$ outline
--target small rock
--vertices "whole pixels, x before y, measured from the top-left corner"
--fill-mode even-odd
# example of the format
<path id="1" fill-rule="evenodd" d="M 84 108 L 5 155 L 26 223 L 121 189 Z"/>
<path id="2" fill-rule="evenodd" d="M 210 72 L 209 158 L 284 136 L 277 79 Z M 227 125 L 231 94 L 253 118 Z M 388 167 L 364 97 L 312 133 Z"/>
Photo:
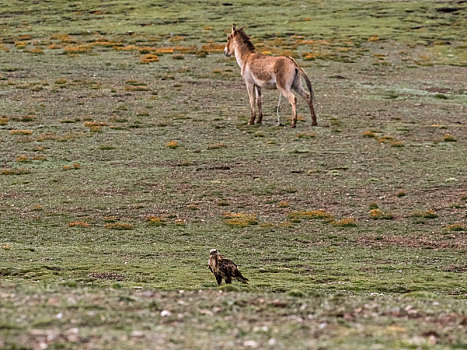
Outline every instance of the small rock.
<path id="1" fill-rule="evenodd" d="M 257 342 L 253 340 L 247 340 L 243 342 L 243 346 L 245 347 L 252 348 L 257 348 L 259 346 Z"/>
<path id="2" fill-rule="evenodd" d="M 162 317 L 167 317 L 172 315 L 172 313 L 168 310 L 163 310 L 163 312 L 162 310 L 160 314 L 161 316 Z"/>
<path id="3" fill-rule="evenodd" d="M 143 332 L 142 331 L 134 330 L 133 332 L 132 330 L 131 337 L 136 338 L 143 338 L 145 336 Z"/>

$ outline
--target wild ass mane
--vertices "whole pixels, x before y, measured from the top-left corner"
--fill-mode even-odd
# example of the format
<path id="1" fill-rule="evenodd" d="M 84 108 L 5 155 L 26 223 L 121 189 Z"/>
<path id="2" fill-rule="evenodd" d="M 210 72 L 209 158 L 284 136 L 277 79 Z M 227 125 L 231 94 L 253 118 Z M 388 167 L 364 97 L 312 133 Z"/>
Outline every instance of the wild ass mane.
<path id="1" fill-rule="evenodd" d="M 249 51 L 254 52 L 255 52 L 255 47 L 251 41 L 248 35 L 244 32 L 243 28 L 239 28 L 241 29 L 236 30 L 236 32 L 240 37 L 242 40 L 243 44 L 247 47 Z"/>

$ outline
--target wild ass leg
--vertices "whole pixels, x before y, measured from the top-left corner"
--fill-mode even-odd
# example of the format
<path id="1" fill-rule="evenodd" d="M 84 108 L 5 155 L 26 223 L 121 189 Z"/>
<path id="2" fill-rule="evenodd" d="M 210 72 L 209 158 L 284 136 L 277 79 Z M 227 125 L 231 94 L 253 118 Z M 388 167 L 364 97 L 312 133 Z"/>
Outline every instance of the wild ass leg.
<path id="1" fill-rule="evenodd" d="M 261 89 L 260 87 L 255 85 L 256 98 L 256 102 L 258 107 L 258 117 L 257 124 L 262 124 L 263 113 L 262 112 L 262 100 Z"/>
<path id="2" fill-rule="evenodd" d="M 294 86 L 294 90 L 301 96 L 303 97 L 309 106 L 312 120 L 312 125 L 315 126 L 317 125 L 316 115 L 314 110 L 313 103 L 311 96 L 308 92 L 303 89 L 301 85 L 297 85 L 299 86 Z"/>
<path id="3" fill-rule="evenodd" d="M 288 88 L 287 90 L 278 86 L 278 88 L 282 95 L 287 98 L 292 108 L 292 121 L 291 126 L 292 128 L 296 127 L 297 120 L 297 116 L 296 105 L 297 99 L 295 95 Z"/>
<path id="4" fill-rule="evenodd" d="M 247 83 L 246 85 L 248 93 L 250 106 L 251 113 L 251 117 L 249 123 L 248 121 L 248 125 L 254 125 L 256 115 L 255 110 L 255 89 L 253 84 L 251 84 Z"/>
<path id="5" fill-rule="evenodd" d="M 295 95 L 291 92 L 289 92 L 286 96 L 288 100 L 291 105 L 292 109 L 292 118 L 291 127 L 294 128 L 296 127 L 297 119 L 297 112 L 296 107 L 297 99 Z"/>
<path id="6" fill-rule="evenodd" d="M 291 93 L 290 94 L 288 98 L 292 108 L 292 121 L 291 125 L 293 129 L 294 128 L 296 127 L 297 119 L 297 113 L 296 106 L 297 100 L 296 96 Z"/>
<path id="7" fill-rule="evenodd" d="M 281 122 L 280 121 L 280 115 L 279 115 L 281 99 L 282 95 L 283 94 L 279 93 L 279 97 L 278 104 L 276 108 L 277 120 L 277 126 L 282 126 Z"/>

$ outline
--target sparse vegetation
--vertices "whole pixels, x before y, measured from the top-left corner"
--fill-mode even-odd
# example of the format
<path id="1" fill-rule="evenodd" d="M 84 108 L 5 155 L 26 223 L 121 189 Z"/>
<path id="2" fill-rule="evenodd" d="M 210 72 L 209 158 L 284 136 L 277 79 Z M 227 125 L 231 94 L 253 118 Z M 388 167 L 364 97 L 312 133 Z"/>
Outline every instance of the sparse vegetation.
<path id="1" fill-rule="evenodd" d="M 338 227 L 356 227 L 357 225 L 357 221 L 353 218 L 342 218 L 344 219 L 336 220 L 331 222 L 332 225 Z"/>
<path id="2" fill-rule="evenodd" d="M 225 224 L 231 227 L 244 227 L 252 225 L 257 225 L 258 223 L 256 214 L 246 213 L 230 213 L 230 212 L 224 214 L 225 222 Z"/>
<path id="3" fill-rule="evenodd" d="M 376 220 L 389 220 L 393 219 L 393 215 L 391 212 L 387 211 L 383 211 L 379 209 L 371 209 L 369 213 L 370 217 Z"/>

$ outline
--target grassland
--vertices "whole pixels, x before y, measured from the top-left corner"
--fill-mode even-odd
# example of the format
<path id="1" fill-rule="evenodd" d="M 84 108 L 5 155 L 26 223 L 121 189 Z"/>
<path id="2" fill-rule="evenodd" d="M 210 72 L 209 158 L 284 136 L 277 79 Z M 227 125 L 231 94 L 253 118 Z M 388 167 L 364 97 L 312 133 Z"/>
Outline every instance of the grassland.
<path id="1" fill-rule="evenodd" d="M 244 1 L 219 3 L 182 1 L 171 4 L 162 1 L 46 2 L 9 1 L 0 7 L 0 349 L 141 349 L 154 348 L 175 349 L 246 348 L 273 349 L 460 349 L 465 347 L 466 226 L 467 191 L 466 160 L 465 22 L 466 5 L 459 1 L 313 1 L 304 3 Z M 304 103 L 300 103 L 298 128 L 274 127 L 277 92 L 264 92 L 265 124 L 248 127 L 249 107 L 236 62 L 222 55 L 224 39 L 232 23 L 243 25 L 261 53 L 294 55 L 311 77 L 317 98 L 318 127 L 312 127 Z M 237 263 L 251 284 L 219 289 L 206 266 L 209 250 L 214 247 Z M 289 107 L 282 104 L 282 120 L 288 124 Z"/>

